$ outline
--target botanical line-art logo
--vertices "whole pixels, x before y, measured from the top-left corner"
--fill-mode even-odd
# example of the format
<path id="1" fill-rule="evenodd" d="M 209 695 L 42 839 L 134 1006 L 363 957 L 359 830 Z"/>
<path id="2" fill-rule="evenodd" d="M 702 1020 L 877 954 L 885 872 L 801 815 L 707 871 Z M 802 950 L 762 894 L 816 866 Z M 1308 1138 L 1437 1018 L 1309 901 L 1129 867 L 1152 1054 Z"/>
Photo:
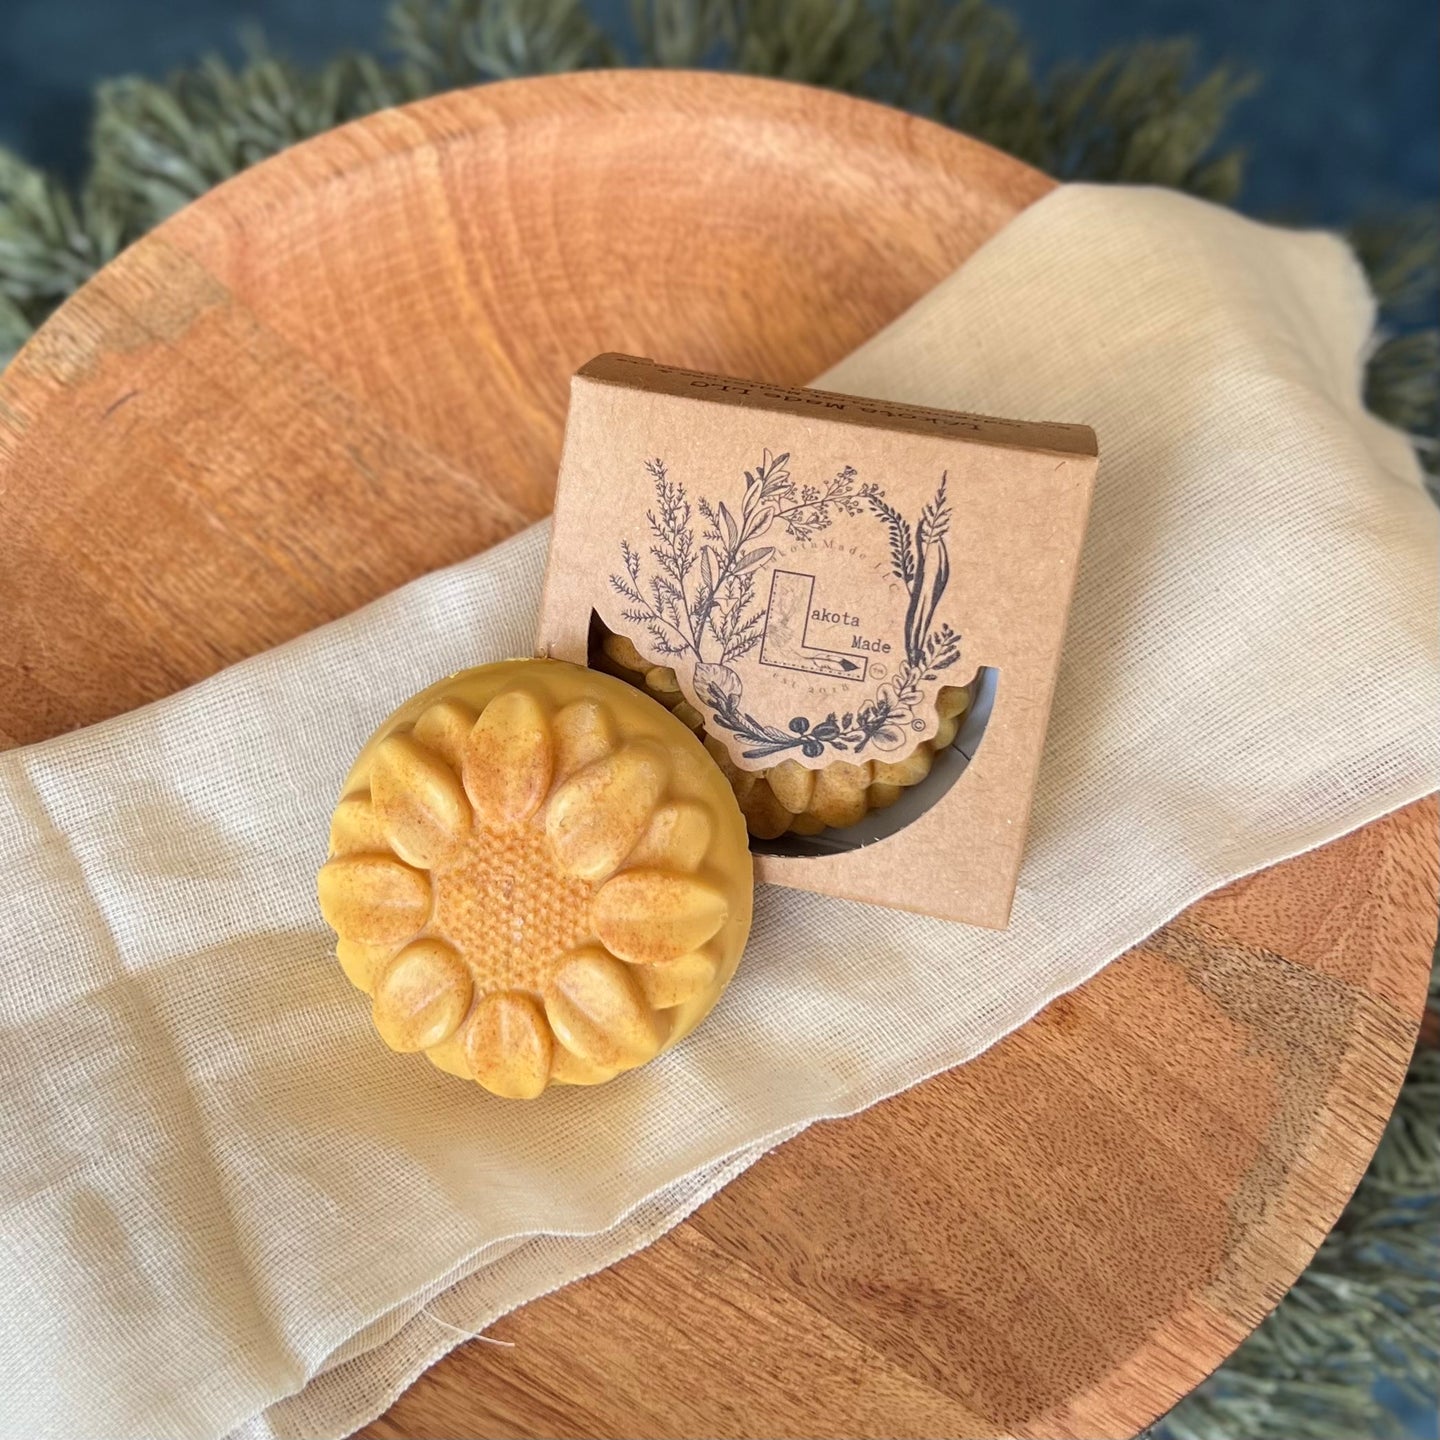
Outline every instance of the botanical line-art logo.
<path id="1" fill-rule="evenodd" d="M 662 459 L 646 461 L 656 502 L 646 513 L 651 542 L 643 549 L 627 540 L 621 542 L 623 572 L 610 575 L 611 586 L 625 602 L 624 619 L 645 628 L 655 649 L 663 656 L 694 659 L 693 685 L 697 698 L 712 711 L 712 724 L 739 737 L 745 758 L 769 758 L 794 750 L 814 759 L 828 750 L 859 753 L 870 746 L 886 752 L 902 746 L 928 685 L 959 660 L 961 635 L 934 620 L 951 575 L 947 541 L 952 518 L 945 474 L 914 524 L 889 502 L 878 483 L 859 483 L 855 467 L 846 465 L 822 485 L 796 485 L 787 468 L 789 452 L 773 456 L 767 448 L 758 467 L 744 472 L 745 489 L 738 516 L 725 505 L 697 495 L 693 508 L 684 484 L 671 478 Z M 807 543 L 841 517 L 873 516 L 887 527 L 891 573 L 907 593 L 902 659 L 894 676 L 851 712 L 792 717 L 785 728 L 768 725 L 743 708 L 743 681 L 732 665 L 762 642 L 768 613 L 756 585 L 776 557 L 776 545 L 764 543 L 767 536 Z"/>

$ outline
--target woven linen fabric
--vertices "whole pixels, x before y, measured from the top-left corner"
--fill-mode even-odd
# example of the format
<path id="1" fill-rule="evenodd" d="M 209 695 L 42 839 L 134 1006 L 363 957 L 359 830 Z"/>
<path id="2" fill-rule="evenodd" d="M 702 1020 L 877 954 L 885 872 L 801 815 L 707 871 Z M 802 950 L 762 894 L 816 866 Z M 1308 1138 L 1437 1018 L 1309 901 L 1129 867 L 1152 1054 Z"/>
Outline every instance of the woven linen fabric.
<path id="1" fill-rule="evenodd" d="M 1093 424 L 1102 464 L 1012 926 L 1001 934 L 797 892 L 762 888 L 747 957 L 714 1015 L 675 1052 L 611 1085 L 508 1104 L 383 1047 L 335 960 L 313 896 L 331 806 L 353 753 L 393 705 L 455 667 L 529 652 L 546 545 L 543 527 L 143 711 L 0 758 L 0 1376 L 0 1434 L 7 1436 L 338 1436 L 375 1413 L 469 1329 L 644 1246 L 773 1145 L 817 1119 L 847 1114 L 977 1054 L 1209 890 L 1358 826 L 1440 784 L 1436 524 L 1407 441 L 1363 412 L 1360 378 L 1374 310 L 1358 265 L 1336 238 L 1271 229 L 1169 192 L 1071 186 L 1039 202 L 822 384 L 895 401 Z"/>

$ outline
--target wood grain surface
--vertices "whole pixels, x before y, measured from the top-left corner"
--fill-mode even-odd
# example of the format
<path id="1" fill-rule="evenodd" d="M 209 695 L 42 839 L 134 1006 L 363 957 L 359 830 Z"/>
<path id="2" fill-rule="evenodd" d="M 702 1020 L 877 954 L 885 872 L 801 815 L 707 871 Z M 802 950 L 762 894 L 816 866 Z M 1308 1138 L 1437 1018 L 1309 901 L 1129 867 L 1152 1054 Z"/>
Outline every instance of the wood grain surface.
<path id="1" fill-rule="evenodd" d="M 600 350 L 627 350 L 690 366 L 803 383 L 892 318 L 1051 185 L 1042 175 L 956 134 L 847 98 L 758 80 L 630 72 L 508 83 L 378 115 L 291 151 L 218 189 L 124 254 L 61 310 L 0 378 L 0 746 L 33 742 L 152 700 L 351 609 L 417 574 L 482 550 L 548 510 L 570 372 Z M 1434 800 L 1210 897 L 980 1059 L 851 1120 L 818 1126 L 766 1158 L 649 1251 L 513 1314 L 491 1332 L 516 1348 L 465 1345 L 421 1379 L 366 1435 L 1130 1435 L 1212 1370 L 1279 1299 L 1338 1215 L 1380 1135 L 1408 1060 L 1422 1006 L 1437 887 Z"/>

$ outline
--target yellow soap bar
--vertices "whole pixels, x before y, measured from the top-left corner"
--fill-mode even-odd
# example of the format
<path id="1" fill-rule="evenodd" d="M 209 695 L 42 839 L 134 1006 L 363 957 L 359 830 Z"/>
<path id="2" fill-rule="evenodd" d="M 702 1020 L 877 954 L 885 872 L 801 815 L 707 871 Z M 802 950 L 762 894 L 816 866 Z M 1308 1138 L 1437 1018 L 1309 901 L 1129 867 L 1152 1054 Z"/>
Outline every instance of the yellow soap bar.
<path id="1" fill-rule="evenodd" d="M 920 743 L 904 760 L 896 763 L 835 761 L 826 769 L 812 770 L 789 758 L 759 772 L 742 770 L 733 764 L 723 742 L 704 733 L 704 716 L 683 700 L 674 669 L 650 666 L 628 638 L 604 629 L 591 660 L 630 685 L 643 689 L 700 735 L 735 792 L 751 836 L 767 841 L 788 833 L 807 836 L 856 824 L 870 811 L 884 809 L 898 800 L 904 788 L 920 783 L 929 775 L 935 756 L 953 744 L 973 697 L 968 686 L 942 686 L 935 697 L 939 724 L 934 738 Z"/>
<path id="2" fill-rule="evenodd" d="M 338 935 L 337 958 L 351 982 L 371 996 L 374 1027 L 394 1051 L 422 1051 L 435 1065 L 504 1097 L 534 1098 L 553 1083 L 594 1084 L 646 1062 L 684 1037 L 709 1012 L 736 969 L 752 921 L 753 877 L 745 823 L 729 783 L 690 729 L 647 695 L 612 677 L 557 660 L 505 661 L 464 671 L 424 691 L 391 715 L 361 750 L 333 814 L 328 855 L 317 884 L 321 912 Z"/>

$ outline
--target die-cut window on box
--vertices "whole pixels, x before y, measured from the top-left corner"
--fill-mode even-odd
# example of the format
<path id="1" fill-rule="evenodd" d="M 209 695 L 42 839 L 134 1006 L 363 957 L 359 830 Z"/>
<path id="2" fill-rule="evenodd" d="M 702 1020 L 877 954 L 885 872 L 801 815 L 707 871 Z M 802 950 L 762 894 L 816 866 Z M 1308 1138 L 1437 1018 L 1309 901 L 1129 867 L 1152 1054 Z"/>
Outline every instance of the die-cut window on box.
<path id="1" fill-rule="evenodd" d="M 956 784 L 976 754 L 992 713 L 1000 675 L 995 667 L 979 667 L 966 687 L 971 697 L 952 744 L 936 752 L 929 772 L 917 783 L 904 787 L 898 798 L 886 808 L 869 810 L 858 822 L 844 827 L 831 827 L 812 835 L 787 833 L 770 840 L 751 835 L 750 849 L 757 854 L 803 858 L 838 855 L 898 833 L 927 811 Z M 697 730 L 703 717 L 682 698 L 674 671 L 630 653 L 629 664 L 620 662 L 614 653 L 618 639 L 592 610 L 589 637 L 589 664 L 646 690 Z M 846 761 L 884 756 L 845 756 Z M 628 648 L 628 642 L 620 641 L 621 649 Z M 637 663 L 647 666 L 644 670 L 634 668 Z"/>
<path id="2" fill-rule="evenodd" d="M 869 811 L 862 820 L 848 827 L 827 829 L 814 836 L 787 834 L 772 840 L 750 839 L 752 853 L 782 856 L 807 857 L 835 855 L 878 841 L 899 832 L 927 811 L 960 779 L 979 748 L 988 724 L 998 686 L 999 671 L 992 667 L 979 667 L 969 686 L 972 698 L 953 743 L 936 754 L 929 773 L 918 783 L 905 788 L 899 799 L 885 809 Z"/>

